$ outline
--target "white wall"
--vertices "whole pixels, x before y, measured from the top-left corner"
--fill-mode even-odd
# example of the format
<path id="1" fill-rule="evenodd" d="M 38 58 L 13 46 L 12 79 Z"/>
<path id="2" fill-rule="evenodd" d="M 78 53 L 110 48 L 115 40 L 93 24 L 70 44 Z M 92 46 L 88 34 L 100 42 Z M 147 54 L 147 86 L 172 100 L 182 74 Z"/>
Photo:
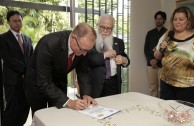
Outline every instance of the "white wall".
<path id="1" fill-rule="evenodd" d="M 166 12 L 167 16 L 167 20 L 165 26 L 166 24 L 167 29 L 168 28 L 170 19 L 173 12 L 176 7 L 176 1 L 178 0 L 161 0 L 161 10 L 165 12 Z"/>
<path id="2" fill-rule="evenodd" d="M 131 14 L 130 37 L 131 35 L 130 42 L 130 61 L 131 59 L 129 78 L 129 91 L 142 92 L 140 93 L 148 94 L 147 72 L 146 67 L 146 61 L 144 53 L 144 49 L 145 37 L 147 32 L 155 27 L 154 19 L 154 15 L 157 11 L 161 10 L 166 12 L 167 14 L 167 20 L 166 25 L 170 24 L 169 23 L 170 16 L 175 8 L 176 4 L 175 0 L 131 0 Z"/>

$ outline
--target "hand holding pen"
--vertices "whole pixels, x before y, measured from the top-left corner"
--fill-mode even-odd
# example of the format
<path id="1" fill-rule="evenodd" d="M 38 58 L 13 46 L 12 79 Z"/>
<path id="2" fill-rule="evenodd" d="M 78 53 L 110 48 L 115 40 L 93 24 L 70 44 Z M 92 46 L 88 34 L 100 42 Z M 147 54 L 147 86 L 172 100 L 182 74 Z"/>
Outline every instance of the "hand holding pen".
<path id="1" fill-rule="evenodd" d="M 83 97 L 84 102 L 86 103 L 87 107 L 91 104 L 94 106 L 98 105 L 97 104 L 97 103 L 92 97 L 85 95 Z M 82 99 L 81 98 L 77 93 L 76 96 L 78 99 Z"/>
<path id="2" fill-rule="evenodd" d="M 87 102 L 81 99 L 71 100 L 71 99 L 67 102 L 66 106 L 69 108 L 77 110 L 82 110 L 87 108 Z"/>

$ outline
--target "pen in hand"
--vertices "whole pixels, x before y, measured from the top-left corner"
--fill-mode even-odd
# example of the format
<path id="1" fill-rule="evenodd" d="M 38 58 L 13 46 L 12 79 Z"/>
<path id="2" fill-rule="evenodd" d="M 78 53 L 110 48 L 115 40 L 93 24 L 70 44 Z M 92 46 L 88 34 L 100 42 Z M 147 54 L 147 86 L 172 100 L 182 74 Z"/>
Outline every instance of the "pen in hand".
<path id="1" fill-rule="evenodd" d="M 76 94 L 76 96 L 78 99 L 82 99 L 81 98 L 79 94 Z"/>
<path id="2" fill-rule="evenodd" d="M 76 94 L 76 96 L 78 99 L 82 99 L 79 94 Z M 84 101 L 84 103 L 86 106 L 87 109 L 89 105 L 88 106 Z"/>

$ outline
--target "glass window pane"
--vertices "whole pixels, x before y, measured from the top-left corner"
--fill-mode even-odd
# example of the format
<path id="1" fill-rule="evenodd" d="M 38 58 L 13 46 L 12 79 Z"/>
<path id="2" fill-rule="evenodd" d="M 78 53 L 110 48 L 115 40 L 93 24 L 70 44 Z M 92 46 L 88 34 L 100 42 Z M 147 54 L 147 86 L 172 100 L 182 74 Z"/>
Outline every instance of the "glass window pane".
<path id="1" fill-rule="evenodd" d="M 38 3 L 50 5 L 64 6 L 69 5 L 67 4 L 71 1 L 67 0 L 13 0 L 16 1 L 25 2 Z"/>
<path id="2" fill-rule="evenodd" d="M 55 11 L 45 10 L 26 9 L 22 8 L 16 8 L 10 7 L 8 8 L 0 6 L 0 15 L 2 24 L 1 27 L 4 28 L 0 30 L 0 33 L 2 33 L 8 30 L 9 28 L 6 21 L 6 16 L 8 9 L 15 9 L 21 12 L 23 16 L 23 25 L 22 32 L 27 35 L 30 36 L 33 41 L 33 44 L 36 44 L 42 36 L 49 33 L 59 31 L 66 29 L 70 29 L 70 22 L 69 17 L 70 13 L 68 12 Z"/>

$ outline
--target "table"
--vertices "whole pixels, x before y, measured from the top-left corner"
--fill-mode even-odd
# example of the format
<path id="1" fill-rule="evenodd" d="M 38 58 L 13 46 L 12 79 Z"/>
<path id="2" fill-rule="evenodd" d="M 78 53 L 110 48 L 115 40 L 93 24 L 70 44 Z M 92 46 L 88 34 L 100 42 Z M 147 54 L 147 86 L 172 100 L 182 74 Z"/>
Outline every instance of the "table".
<path id="1" fill-rule="evenodd" d="M 96 119 L 84 114 L 80 113 L 75 110 L 74 110 L 67 108 L 58 109 L 54 107 L 43 109 L 36 112 L 33 119 L 32 126 L 86 126 L 171 126 L 171 124 L 167 122 L 161 117 L 160 112 L 158 105 L 158 102 L 162 100 L 161 99 L 153 97 L 143 94 L 135 92 L 128 92 L 130 93 L 125 93 L 117 95 L 110 96 L 96 99 L 98 103 L 98 104 L 109 107 L 119 109 L 122 111 L 105 119 L 101 120 Z"/>

